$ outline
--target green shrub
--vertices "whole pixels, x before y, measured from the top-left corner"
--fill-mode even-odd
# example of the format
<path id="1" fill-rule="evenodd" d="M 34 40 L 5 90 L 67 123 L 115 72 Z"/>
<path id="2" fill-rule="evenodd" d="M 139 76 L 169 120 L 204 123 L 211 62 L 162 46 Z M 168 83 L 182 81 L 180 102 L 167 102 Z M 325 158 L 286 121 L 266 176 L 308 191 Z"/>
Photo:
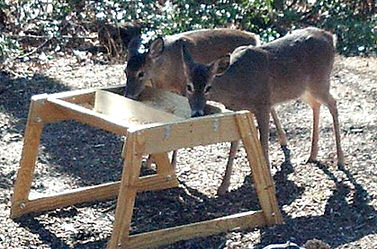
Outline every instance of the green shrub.
<path id="1" fill-rule="evenodd" d="M 151 39 L 159 35 L 164 35 L 202 28 L 229 27 L 236 27 L 258 33 L 263 41 L 270 41 L 285 34 L 290 30 L 311 25 L 324 28 L 336 34 L 338 38 L 337 48 L 340 53 L 347 55 L 365 55 L 377 53 L 377 18 L 375 1 L 367 0 L 255 0 L 223 0 L 215 1 L 201 0 L 197 1 L 191 0 L 147 0 L 143 1 L 125 0 L 93 1 L 66 0 L 56 1 L 32 0 L 8 1 L 0 0 L 0 8 L 9 9 L 9 25 L 15 34 L 19 32 L 25 27 L 30 27 L 32 23 L 37 34 L 57 37 L 62 47 L 69 42 L 62 38 L 63 27 L 67 28 L 67 23 L 75 30 L 70 33 L 78 35 L 87 28 L 88 23 L 94 23 L 98 20 L 116 24 L 123 21 L 141 23 L 143 32 Z M 10 51 L 14 47 L 14 43 L 2 36 L 0 45 L 2 57 Z M 18 6 L 11 3 L 18 2 Z M 46 11 L 49 7 L 50 11 Z"/>
<path id="2" fill-rule="evenodd" d="M 5 36 L 2 34 L 0 34 L 0 62 L 2 63 L 8 58 L 17 55 L 21 53 L 18 42 L 15 40 Z"/>

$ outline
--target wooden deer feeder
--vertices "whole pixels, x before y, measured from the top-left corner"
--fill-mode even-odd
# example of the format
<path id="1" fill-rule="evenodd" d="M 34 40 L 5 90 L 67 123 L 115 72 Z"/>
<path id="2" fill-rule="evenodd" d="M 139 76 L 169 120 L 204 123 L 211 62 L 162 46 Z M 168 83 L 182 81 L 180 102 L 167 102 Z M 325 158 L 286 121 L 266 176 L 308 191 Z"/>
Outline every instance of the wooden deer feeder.
<path id="1" fill-rule="evenodd" d="M 211 235 L 239 228 L 258 227 L 283 223 L 277 202 L 273 182 L 265 161 L 251 114 L 247 111 L 232 112 L 224 111 L 198 118 L 188 118 L 190 113 L 186 98 L 160 90 L 146 89 L 141 102 L 130 100 L 113 92 L 123 90 L 122 86 L 108 88 L 71 91 L 62 93 L 37 95 L 32 97 L 26 129 L 20 165 L 16 181 L 12 200 L 11 217 L 15 218 L 27 213 L 48 210 L 84 202 L 88 202 L 118 197 L 113 232 L 107 248 L 147 248 L 172 243 L 179 240 Z M 178 187 L 177 177 L 168 157 L 168 152 L 183 148 L 237 140 L 242 140 L 244 145 L 261 208 L 261 210 L 245 212 L 206 221 L 133 235 L 129 234 L 135 199 L 137 192 Z M 126 137 L 122 154 L 124 160 L 121 181 L 74 189 L 67 192 L 31 199 L 29 196 L 43 126 L 48 123 L 59 122 L 65 120 L 74 120 L 112 132 Z M 141 158 L 147 154 L 151 155 L 156 164 L 156 174 L 140 177 Z"/>

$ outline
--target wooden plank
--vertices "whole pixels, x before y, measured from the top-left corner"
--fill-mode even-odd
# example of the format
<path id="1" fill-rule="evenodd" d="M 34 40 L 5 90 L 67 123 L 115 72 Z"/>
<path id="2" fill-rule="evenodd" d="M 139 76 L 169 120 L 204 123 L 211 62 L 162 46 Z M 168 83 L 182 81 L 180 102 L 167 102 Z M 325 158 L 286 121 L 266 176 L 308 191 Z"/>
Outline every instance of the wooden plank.
<path id="1" fill-rule="evenodd" d="M 258 198 L 266 219 L 268 225 L 282 224 L 283 220 L 278 205 L 278 203 L 276 198 L 274 184 L 264 157 L 260 142 L 257 136 L 257 131 L 250 113 L 246 113 L 244 114 L 237 114 L 236 118 L 239 130 L 249 162 Z"/>
<path id="2" fill-rule="evenodd" d="M 79 98 L 83 95 L 93 94 L 96 90 L 96 88 L 91 88 L 89 89 L 84 89 L 74 90 L 62 92 L 50 94 L 47 96 L 50 98 L 62 99 L 62 100 L 75 98 Z"/>
<path id="3" fill-rule="evenodd" d="M 142 124 L 158 123 L 178 120 L 182 120 L 182 118 L 166 112 L 153 108 L 138 101 L 123 97 L 123 96 L 106 91 L 101 90 L 97 90 L 95 97 L 94 111 L 111 116 L 113 118 L 129 124 L 137 125 Z"/>
<path id="4" fill-rule="evenodd" d="M 129 249 L 138 249 L 155 247 L 173 243 L 181 240 L 185 240 L 198 237 L 204 237 L 236 229 L 242 229 L 265 226 L 266 222 L 262 211 L 251 211 L 237 214 L 223 217 L 207 221 L 199 222 L 181 226 L 154 231 L 130 236 L 130 237 L 126 244 L 121 244 L 120 248 Z"/>
<path id="5" fill-rule="evenodd" d="M 11 218 L 17 217 L 18 210 L 23 208 L 27 200 L 29 195 L 32 182 L 34 175 L 35 165 L 39 151 L 40 138 L 42 133 L 43 123 L 38 114 L 36 110 L 40 100 L 44 100 L 45 96 L 41 95 L 32 98 L 31 103 L 29 108 L 28 119 L 26 126 L 25 132 L 24 143 L 22 151 L 20 163 L 20 167 L 18 171 L 16 180 L 14 188 L 14 192 L 12 197 Z"/>
<path id="6" fill-rule="evenodd" d="M 125 159 L 123 165 L 122 177 L 121 182 L 119 194 L 118 196 L 117 207 L 115 211 L 115 218 L 113 230 L 110 241 L 107 248 L 112 249 L 119 248 L 118 244 L 124 244 L 128 240 L 129 236 L 129 232 L 131 228 L 131 222 L 136 195 L 136 190 L 135 186 L 139 178 L 141 163 L 141 154 L 136 153 L 138 144 L 136 142 L 136 134 L 130 134 L 126 139 L 126 150 Z"/>
<path id="7" fill-rule="evenodd" d="M 125 85 L 126 84 L 120 84 L 122 85 L 109 86 L 97 88 L 82 89 L 78 89 L 67 91 L 57 93 L 49 94 L 48 96 L 52 98 L 56 98 L 76 103 L 83 103 L 78 99 L 84 99 L 85 102 L 88 97 L 94 97 L 96 91 L 99 90 L 104 90 L 114 92 L 120 92 L 124 89 Z"/>
<path id="8" fill-rule="evenodd" d="M 160 153 L 168 151 L 172 151 L 181 148 L 191 147 L 210 144 L 227 141 L 235 141 L 241 138 L 234 118 L 235 112 L 210 115 L 198 118 L 193 118 L 188 120 L 173 122 L 162 124 L 154 124 L 147 126 L 140 126 L 130 129 L 129 132 L 138 132 L 138 143 L 142 144 L 143 153 L 150 154 Z M 236 112 L 239 113 L 244 113 L 247 111 Z"/>
<path id="9" fill-rule="evenodd" d="M 32 212 L 38 212 L 55 209 L 80 203 L 90 202 L 115 198 L 119 193 L 120 181 L 108 183 L 92 186 L 78 188 L 55 194 L 48 195 L 28 200 L 26 198 L 21 208 L 20 206 L 16 206 L 13 210 L 12 217 L 18 217 L 24 214 Z M 152 175 L 141 177 L 136 186 L 137 192 L 141 192 L 159 190 L 176 187 L 179 185 L 177 177 L 175 175 L 167 174 L 165 175 Z"/>
<path id="10" fill-rule="evenodd" d="M 59 98 L 61 99 L 68 102 L 78 104 L 86 104 L 92 106 L 94 106 L 95 96 L 95 92 L 90 92 L 88 93 L 77 95 L 71 97 L 63 98 Z"/>
<path id="11" fill-rule="evenodd" d="M 31 96 L 30 107 L 33 105 L 33 109 L 32 110 L 33 112 L 31 117 L 30 114 L 31 109 L 29 107 L 29 114 L 28 119 L 31 119 L 40 123 L 46 124 L 47 123 L 56 122 L 68 119 L 68 117 L 58 109 L 55 105 L 48 102 L 47 103 L 48 94 L 40 94 L 38 95 Z"/>
<path id="12" fill-rule="evenodd" d="M 127 135 L 127 129 L 133 124 L 128 124 L 124 122 L 117 120 L 112 117 L 102 114 L 96 112 L 75 104 L 67 102 L 63 100 L 48 97 L 47 101 L 54 104 L 60 112 L 65 113 L 63 114 L 71 119 L 76 120 L 83 123 L 109 131 L 121 135 Z"/>
<path id="13" fill-rule="evenodd" d="M 142 103 L 146 105 L 162 111 L 167 112 L 186 119 L 191 117 L 191 112 L 189 104 L 187 98 L 177 94 L 161 89 L 156 88 L 146 87 L 140 95 L 139 99 Z"/>

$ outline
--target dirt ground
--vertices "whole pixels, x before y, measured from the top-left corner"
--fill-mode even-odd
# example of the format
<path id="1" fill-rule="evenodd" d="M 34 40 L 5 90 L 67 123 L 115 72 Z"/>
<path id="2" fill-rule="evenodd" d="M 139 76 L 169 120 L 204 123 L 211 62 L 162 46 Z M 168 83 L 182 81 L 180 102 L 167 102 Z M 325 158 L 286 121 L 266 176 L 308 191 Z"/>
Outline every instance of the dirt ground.
<path id="1" fill-rule="evenodd" d="M 377 60 L 373 58 L 348 58 L 337 56 L 333 73 L 331 91 L 338 101 L 342 142 L 346 162 L 344 168 L 338 168 L 336 164 L 335 144 L 331 116 L 326 108 L 322 107 L 320 140 L 319 163 L 306 164 L 309 153 L 312 114 L 308 106 L 301 101 L 294 101 L 278 107 L 277 111 L 288 136 L 292 162 L 286 163 L 277 141 L 275 128 L 271 124 L 270 155 L 279 204 L 286 224 L 272 227 L 229 232 L 214 236 L 178 242 L 161 248 L 208 248 L 218 249 L 261 248 L 269 244 L 290 241 L 303 245 L 307 240 L 317 238 L 338 249 L 354 248 L 377 249 L 377 104 Z M 115 200 L 78 205 L 26 216 L 16 220 L 9 219 L 12 191 L 19 164 L 30 98 L 34 94 L 59 92 L 73 89 L 117 85 L 123 80 L 123 65 L 108 65 L 94 64 L 90 61 L 79 62 L 73 57 L 62 57 L 49 60 L 42 64 L 30 62 L 18 63 L 11 73 L 0 72 L 0 248 L 105 248 L 111 234 L 114 218 Z M 260 209 L 250 179 L 250 172 L 242 147 L 237 155 L 229 193 L 217 197 L 216 191 L 224 171 L 229 144 L 224 143 L 210 146 L 185 149 L 179 151 L 177 171 L 181 188 L 138 194 L 132 225 L 132 234 L 199 221 L 244 211 Z M 120 154 L 123 138 L 76 122 L 50 124 L 44 129 L 32 189 L 33 195 L 56 192 L 67 189 L 120 180 L 121 162 Z"/>

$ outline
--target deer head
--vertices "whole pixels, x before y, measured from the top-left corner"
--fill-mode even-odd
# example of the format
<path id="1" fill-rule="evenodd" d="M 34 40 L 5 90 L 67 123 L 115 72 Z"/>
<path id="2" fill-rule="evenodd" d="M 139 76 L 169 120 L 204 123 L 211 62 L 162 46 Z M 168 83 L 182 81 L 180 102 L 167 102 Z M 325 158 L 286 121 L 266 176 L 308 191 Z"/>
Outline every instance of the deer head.
<path id="1" fill-rule="evenodd" d="M 128 48 L 128 52 L 127 65 L 124 71 L 126 75 L 127 79 L 126 87 L 125 96 L 135 100 L 144 89 L 146 84 L 151 78 L 151 68 L 156 59 L 161 55 L 164 49 L 164 42 L 162 38 L 158 38 L 153 41 L 150 46 L 149 50 L 140 54 L 139 49 L 141 45 L 141 37 L 136 37 L 130 41 Z"/>
<path id="2" fill-rule="evenodd" d="M 230 54 L 226 55 L 219 58 L 207 65 L 196 63 L 190 54 L 185 44 L 183 42 L 182 46 L 183 64 L 184 72 L 186 80 L 186 97 L 188 98 L 191 110 L 191 116 L 193 117 L 204 116 L 204 110 L 206 105 L 207 97 L 211 90 L 211 85 L 215 76 L 221 75 L 226 72 L 229 66 L 230 62 Z"/>

